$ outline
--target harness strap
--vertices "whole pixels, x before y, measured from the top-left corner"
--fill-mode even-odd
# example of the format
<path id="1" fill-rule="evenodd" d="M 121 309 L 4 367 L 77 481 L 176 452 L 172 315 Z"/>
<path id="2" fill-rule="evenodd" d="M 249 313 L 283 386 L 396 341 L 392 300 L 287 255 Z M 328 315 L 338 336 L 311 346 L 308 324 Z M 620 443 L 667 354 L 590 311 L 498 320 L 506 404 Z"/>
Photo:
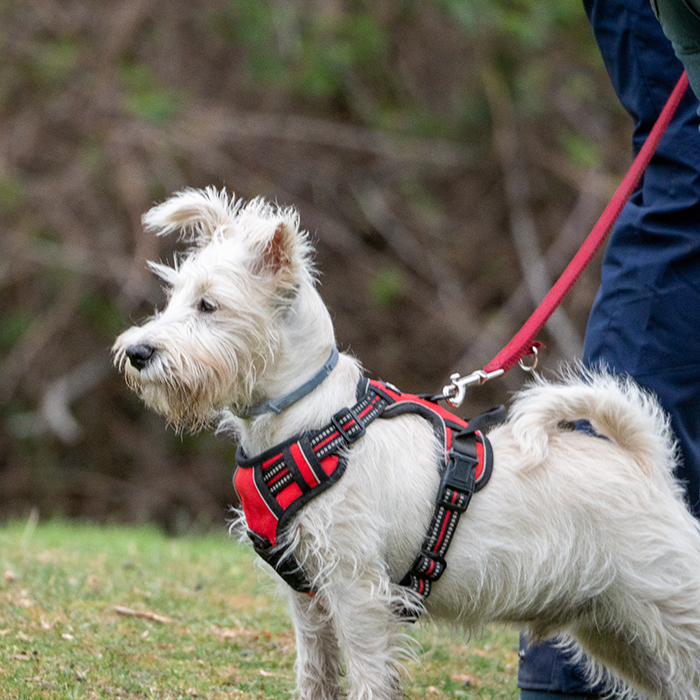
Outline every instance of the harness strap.
<path id="1" fill-rule="evenodd" d="M 345 460 L 338 457 L 338 452 L 363 436 L 368 425 L 383 413 L 388 403 L 382 396 L 368 390 L 369 382 L 364 378 L 358 387 L 359 401 L 351 408 L 344 408 L 332 416 L 330 423 L 320 430 L 296 437 L 256 457 L 249 458 L 239 445 L 236 458 L 238 468 L 235 475 L 235 483 L 248 521 L 255 520 L 258 531 L 249 528 L 247 533 L 257 554 L 273 567 L 283 580 L 296 591 L 313 594 L 313 588 L 295 557 L 278 544 L 278 536 L 290 518 L 300 510 L 307 502 L 338 481 L 345 471 Z"/>
<path id="2" fill-rule="evenodd" d="M 368 425 L 379 417 L 388 419 L 409 413 L 418 414 L 430 422 L 444 449 L 444 457 L 440 470 L 442 479 L 430 528 L 418 557 L 400 584 L 411 588 L 424 598 L 429 594 L 431 583 L 437 580 L 446 567 L 444 558 L 461 514 L 467 508 L 472 493 L 487 484 L 492 468 L 492 455 L 489 441 L 480 431 L 504 420 L 506 410 L 502 407 L 466 422 L 429 400 L 401 392 L 391 385 L 364 378 L 358 384 L 356 405 L 339 410 L 322 429 L 296 436 L 255 457 L 249 458 L 239 446 L 236 457 L 238 466 L 235 476 L 235 484 L 245 512 L 249 528 L 248 534 L 256 550 L 295 591 L 313 594 L 313 587 L 293 554 L 279 544 L 279 537 L 290 518 L 312 499 L 337 482 L 344 472 L 346 464 L 343 450 L 362 437 Z"/>
<path id="3" fill-rule="evenodd" d="M 490 477 L 493 459 L 490 443 L 487 438 L 474 428 L 465 430 L 453 436 L 452 445 L 446 470 L 441 481 L 431 522 L 419 553 L 400 585 L 411 589 L 424 601 L 430 594 L 433 585 L 443 574 L 447 566 L 445 556 L 455 533 L 460 517 L 467 509 L 475 490 L 477 465 L 481 462 Z M 406 609 L 400 609 L 398 613 L 412 622 L 418 618 L 414 612 Z M 504 411 L 495 410 L 488 413 L 488 418 L 495 422 L 502 418 Z M 483 425 L 489 422 L 485 416 L 480 416 Z"/>

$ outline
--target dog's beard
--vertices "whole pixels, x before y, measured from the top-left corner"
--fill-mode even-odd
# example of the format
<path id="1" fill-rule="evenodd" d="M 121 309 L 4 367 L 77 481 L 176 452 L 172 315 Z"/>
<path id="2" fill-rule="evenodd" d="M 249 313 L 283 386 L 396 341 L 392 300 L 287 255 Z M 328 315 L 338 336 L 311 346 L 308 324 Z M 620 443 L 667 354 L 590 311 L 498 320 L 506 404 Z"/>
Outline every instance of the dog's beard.
<path id="1" fill-rule="evenodd" d="M 201 363 L 193 364 L 185 357 L 164 357 L 161 352 L 155 364 L 139 371 L 131 368 L 124 357 L 117 357 L 116 361 L 124 375 L 127 384 L 143 401 L 149 407 L 166 418 L 171 426 L 178 432 L 189 432 L 194 433 L 206 428 L 214 427 L 220 414 L 226 403 L 226 396 L 231 393 L 229 387 L 223 387 L 222 378 L 213 367 Z"/>
<path id="2" fill-rule="evenodd" d="M 143 380 L 137 376 L 127 373 L 125 377 L 128 386 L 143 400 L 146 405 L 167 419 L 169 424 L 178 432 L 187 432 L 194 433 L 206 428 L 214 426 L 221 409 L 216 409 L 212 394 L 203 387 L 194 387 L 172 379 L 163 381 Z"/>

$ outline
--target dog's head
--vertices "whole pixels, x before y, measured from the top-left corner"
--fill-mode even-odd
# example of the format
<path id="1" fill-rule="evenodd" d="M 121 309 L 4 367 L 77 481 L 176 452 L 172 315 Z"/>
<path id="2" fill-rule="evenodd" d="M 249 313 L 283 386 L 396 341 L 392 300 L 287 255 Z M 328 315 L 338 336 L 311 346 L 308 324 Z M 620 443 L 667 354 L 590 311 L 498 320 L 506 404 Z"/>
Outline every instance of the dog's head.
<path id="1" fill-rule="evenodd" d="M 275 357 L 287 319 L 302 285 L 314 286 L 308 236 L 299 229 L 296 211 L 273 206 L 258 198 L 244 205 L 211 188 L 182 191 L 149 211 L 143 218 L 145 228 L 160 235 L 177 232 L 193 246 L 171 266 L 149 262 L 150 268 L 167 284 L 167 307 L 140 326 L 134 326 L 120 335 L 113 346 L 115 362 L 129 385 L 151 408 L 166 416 L 177 429 L 199 429 L 213 420 L 225 406 L 242 407 L 253 402 L 262 376 Z"/>

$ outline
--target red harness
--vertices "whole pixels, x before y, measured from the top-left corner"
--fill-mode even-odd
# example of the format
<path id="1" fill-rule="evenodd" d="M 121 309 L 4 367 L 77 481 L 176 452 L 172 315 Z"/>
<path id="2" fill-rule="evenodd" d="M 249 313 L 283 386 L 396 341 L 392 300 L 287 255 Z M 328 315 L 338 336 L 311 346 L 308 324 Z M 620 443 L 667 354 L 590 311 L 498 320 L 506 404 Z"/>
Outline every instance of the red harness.
<path id="1" fill-rule="evenodd" d="M 443 477 L 432 522 L 420 553 L 409 572 L 400 583 L 413 589 L 424 598 L 428 595 L 431 583 L 439 578 L 446 566 L 444 556 L 461 514 L 467 507 L 472 493 L 486 485 L 492 470 L 492 456 L 489 442 L 479 429 L 503 420 L 503 407 L 467 422 L 429 400 L 410 394 L 405 394 L 389 384 L 363 378 L 358 385 L 356 405 L 338 411 L 324 428 L 298 435 L 255 457 L 248 457 L 239 447 L 234 482 L 244 510 L 249 534 L 259 555 L 271 564 L 290 586 L 299 591 L 312 592 L 312 587 L 297 562 L 280 545 L 286 524 L 301 508 L 340 479 L 346 468 L 344 449 L 364 435 L 366 427 L 377 418 L 391 418 L 409 413 L 420 415 L 430 422 L 443 449 L 439 469 Z"/>

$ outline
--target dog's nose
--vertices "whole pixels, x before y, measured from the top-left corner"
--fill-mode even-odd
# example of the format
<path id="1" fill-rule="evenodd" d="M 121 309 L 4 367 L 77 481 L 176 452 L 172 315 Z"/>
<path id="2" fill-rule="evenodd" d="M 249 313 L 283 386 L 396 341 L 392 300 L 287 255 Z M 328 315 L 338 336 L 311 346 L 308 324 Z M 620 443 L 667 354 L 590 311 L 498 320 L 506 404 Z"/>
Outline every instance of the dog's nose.
<path id="1" fill-rule="evenodd" d="M 125 351 L 125 353 L 133 367 L 139 370 L 144 369 L 154 355 L 156 350 L 154 347 L 147 344 L 135 344 L 128 347 Z"/>

